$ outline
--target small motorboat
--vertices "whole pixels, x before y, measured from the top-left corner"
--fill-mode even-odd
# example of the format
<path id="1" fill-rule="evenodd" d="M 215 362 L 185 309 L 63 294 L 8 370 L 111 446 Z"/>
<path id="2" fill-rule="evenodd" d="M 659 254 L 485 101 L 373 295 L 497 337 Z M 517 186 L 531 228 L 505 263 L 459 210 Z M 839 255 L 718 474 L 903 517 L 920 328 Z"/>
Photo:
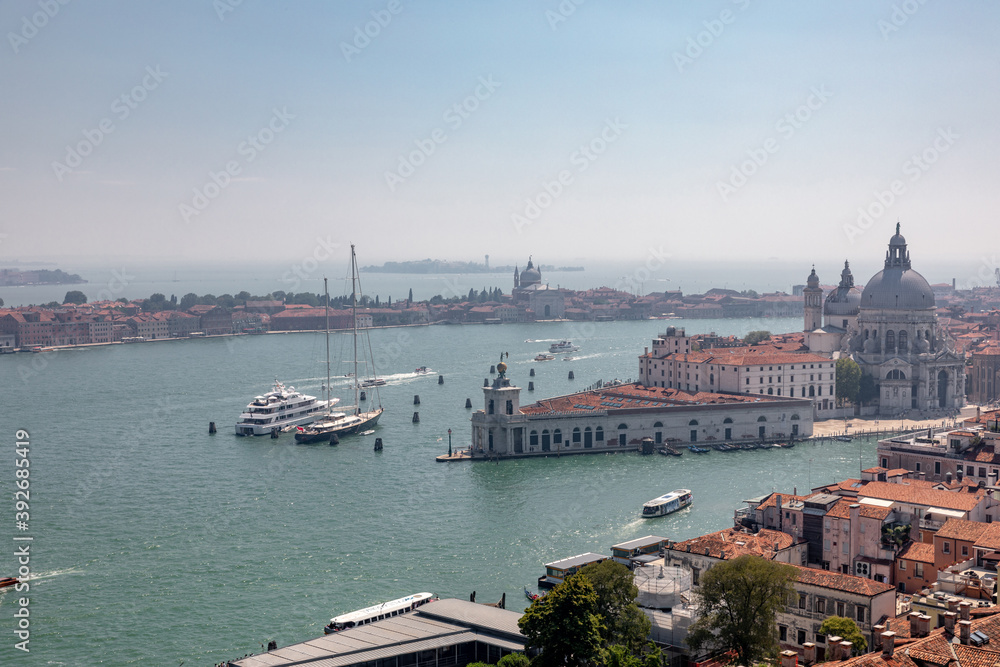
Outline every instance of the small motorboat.
<path id="1" fill-rule="evenodd" d="M 524 591 L 526 598 L 533 602 L 537 600 L 541 597 L 539 594 L 530 592 L 525 586 Z"/>
<path id="2" fill-rule="evenodd" d="M 534 359 L 534 361 L 543 361 L 554 360 L 554 356 L 550 354 L 540 353 Z"/>
<path id="3" fill-rule="evenodd" d="M 5 578 L 0 578 L 0 588 L 3 588 L 18 584 L 19 580 L 13 577 L 7 577 Z"/>
<path id="4" fill-rule="evenodd" d="M 850 442 L 854 439 L 851 436 L 847 435 L 842 435 L 840 436 L 835 436 L 833 439 L 837 441 L 844 442 Z"/>
<path id="5" fill-rule="evenodd" d="M 417 374 L 427 374 L 431 372 L 432 371 L 425 366 L 421 366 L 421 367 L 416 368 L 414 372 Z"/>

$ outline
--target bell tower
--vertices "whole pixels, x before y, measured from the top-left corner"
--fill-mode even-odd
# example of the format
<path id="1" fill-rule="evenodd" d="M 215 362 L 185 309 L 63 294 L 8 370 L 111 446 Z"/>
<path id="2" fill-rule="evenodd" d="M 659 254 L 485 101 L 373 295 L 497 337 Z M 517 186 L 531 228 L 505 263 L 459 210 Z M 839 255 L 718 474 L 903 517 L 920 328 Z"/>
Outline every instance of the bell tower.
<path id="1" fill-rule="evenodd" d="M 819 286 L 819 280 L 814 266 L 807 280 L 807 287 L 803 290 L 804 306 L 804 332 L 810 332 L 822 327 L 822 304 L 823 290 Z"/>

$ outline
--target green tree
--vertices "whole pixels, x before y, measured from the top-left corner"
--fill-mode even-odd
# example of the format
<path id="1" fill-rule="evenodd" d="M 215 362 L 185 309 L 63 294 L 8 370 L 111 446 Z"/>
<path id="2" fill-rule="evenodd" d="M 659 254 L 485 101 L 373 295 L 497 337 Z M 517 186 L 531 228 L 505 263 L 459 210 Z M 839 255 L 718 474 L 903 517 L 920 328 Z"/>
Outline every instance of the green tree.
<path id="1" fill-rule="evenodd" d="M 87 303 L 87 298 L 82 291 L 76 290 L 71 290 L 66 293 L 63 303 L 66 304 L 72 304 L 81 305 Z"/>
<path id="2" fill-rule="evenodd" d="M 840 636 L 846 641 L 850 641 L 853 645 L 854 654 L 858 655 L 867 651 L 867 642 L 861 631 L 854 620 L 845 617 L 835 616 L 830 616 L 824 620 L 819 629 L 819 633 L 828 636 Z"/>
<path id="3" fill-rule="evenodd" d="M 593 563 L 582 568 L 580 573 L 589 580 L 597 595 L 597 612 L 603 625 L 602 640 L 604 646 L 621 645 L 633 655 L 639 655 L 647 642 L 651 627 L 650 620 L 638 607 L 635 601 L 638 593 L 633 574 L 626 566 L 611 560 L 607 560 L 600 563 Z"/>
<path id="4" fill-rule="evenodd" d="M 4 306 L 4 302 L 2 298 L 0 298 L 0 307 L 2 307 Z"/>
<path id="5" fill-rule="evenodd" d="M 744 344 L 749 346 L 756 345 L 769 339 L 771 335 L 770 331 L 762 330 L 755 330 L 748 333 L 743 340 Z"/>
<path id="6" fill-rule="evenodd" d="M 859 387 L 857 400 L 861 405 L 865 405 L 875 399 L 878 395 L 878 390 L 875 384 L 873 376 L 868 374 L 863 374 L 860 379 L 859 383 Z"/>
<path id="7" fill-rule="evenodd" d="M 754 299 L 759 298 L 759 294 L 754 290 L 744 290 L 739 293 L 743 297 Z"/>
<path id="8" fill-rule="evenodd" d="M 245 291 L 240 291 L 235 297 L 236 301 L 244 305 L 248 300 L 252 300 L 252 296 L 249 292 Z"/>
<path id="9" fill-rule="evenodd" d="M 570 576 L 548 594 L 534 601 L 517 623 L 527 639 L 527 646 L 542 651 L 535 661 L 538 667 L 556 667 L 586 665 L 599 655 L 602 628 L 597 612 L 597 595 L 589 580 L 584 576 L 578 574 Z"/>
<path id="10" fill-rule="evenodd" d="M 524 653 L 516 652 L 504 656 L 497 662 L 498 667 L 528 667 L 530 660 Z"/>
<path id="11" fill-rule="evenodd" d="M 862 372 L 860 366 L 852 359 L 848 357 L 842 357 L 836 361 L 836 399 L 841 405 L 857 402 Z"/>
<path id="12" fill-rule="evenodd" d="M 181 299 L 180 304 L 180 309 L 186 310 L 193 306 L 198 304 L 199 299 L 198 295 L 193 293 L 189 293 L 184 295 Z"/>
<path id="13" fill-rule="evenodd" d="M 792 566 L 750 555 L 745 555 L 716 565 L 702 575 L 698 593 L 701 603 L 701 615 L 691 627 L 686 642 L 694 650 L 710 649 L 733 650 L 737 653 L 737 664 L 749 665 L 774 654 L 778 646 L 775 617 L 794 593 L 793 583 L 799 574 Z"/>

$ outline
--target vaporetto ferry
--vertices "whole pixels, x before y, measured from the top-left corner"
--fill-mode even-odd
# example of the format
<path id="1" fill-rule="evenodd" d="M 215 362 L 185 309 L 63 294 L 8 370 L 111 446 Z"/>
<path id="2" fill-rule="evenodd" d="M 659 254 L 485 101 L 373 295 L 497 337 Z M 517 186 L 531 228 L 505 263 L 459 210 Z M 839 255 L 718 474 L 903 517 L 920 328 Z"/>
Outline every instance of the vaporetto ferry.
<path id="1" fill-rule="evenodd" d="M 436 599 L 433 593 L 422 592 L 337 616 L 331 619 L 330 623 L 324 627 L 324 633 L 328 634 L 406 613 L 415 609 L 420 606 Z"/>
<path id="2" fill-rule="evenodd" d="M 643 506 L 641 515 L 645 518 L 649 518 L 663 516 L 679 510 L 690 505 L 692 501 L 692 492 L 687 489 L 678 489 L 647 502 Z"/>

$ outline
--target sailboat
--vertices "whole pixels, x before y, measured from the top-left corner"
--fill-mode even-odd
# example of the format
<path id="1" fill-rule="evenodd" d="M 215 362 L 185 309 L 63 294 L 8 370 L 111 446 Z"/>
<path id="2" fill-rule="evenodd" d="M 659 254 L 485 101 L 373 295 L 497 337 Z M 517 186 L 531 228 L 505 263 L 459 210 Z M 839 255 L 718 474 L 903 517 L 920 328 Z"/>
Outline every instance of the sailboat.
<path id="1" fill-rule="evenodd" d="M 340 436 L 362 432 L 376 425 L 384 410 L 376 393 L 376 406 L 366 411 L 361 411 L 359 397 L 359 382 L 352 382 L 354 390 L 354 405 L 337 413 L 332 411 L 309 426 L 298 427 L 295 434 L 295 441 L 302 443 L 309 443 L 326 441 L 335 442 Z M 358 378 L 358 364 L 357 295 L 360 287 L 360 277 L 358 271 L 354 245 L 351 244 L 351 253 L 353 366 L 353 377 Z M 327 391 L 330 387 L 329 326 L 329 293 L 324 279 L 326 298 L 327 376 Z M 368 369 L 373 361 L 370 342 L 366 333 L 365 342 L 367 351 L 365 365 Z"/>

